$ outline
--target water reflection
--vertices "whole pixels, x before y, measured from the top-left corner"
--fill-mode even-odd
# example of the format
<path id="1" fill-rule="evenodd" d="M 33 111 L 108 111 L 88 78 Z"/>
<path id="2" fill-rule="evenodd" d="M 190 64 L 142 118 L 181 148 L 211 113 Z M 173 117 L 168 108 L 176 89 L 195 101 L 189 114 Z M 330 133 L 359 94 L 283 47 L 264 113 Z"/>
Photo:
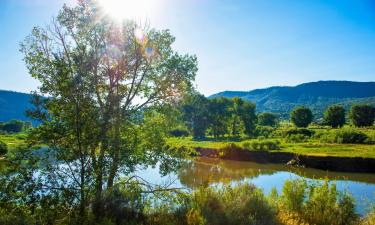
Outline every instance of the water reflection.
<path id="1" fill-rule="evenodd" d="M 319 169 L 303 168 L 295 168 L 280 164 L 260 164 L 252 162 L 245 162 L 207 158 L 201 157 L 203 158 L 198 158 L 194 161 L 189 161 L 182 167 L 178 173 L 178 177 L 182 185 L 186 186 L 193 189 L 203 185 L 208 185 L 214 183 L 231 183 L 235 181 L 252 180 L 261 176 L 268 175 L 275 175 L 276 173 L 285 172 L 284 174 L 295 177 L 296 175 L 310 179 L 321 179 L 328 178 L 329 180 L 362 182 L 369 184 L 375 184 L 375 174 L 357 173 L 346 173 L 318 170 Z"/>
<path id="2" fill-rule="evenodd" d="M 239 182 L 250 182 L 263 189 L 266 194 L 275 186 L 280 194 L 284 183 L 287 179 L 291 179 L 303 177 L 309 182 L 327 178 L 331 181 L 335 181 L 337 186 L 338 190 L 350 192 L 356 200 L 357 210 L 360 214 L 364 214 L 370 203 L 375 203 L 375 174 L 357 173 L 348 173 L 336 172 L 307 168 L 294 168 L 281 164 L 260 164 L 252 162 L 245 162 L 224 160 L 209 158 L 197 158 L 196 160 L 187 162 L 179 171 L 177 175 L 179 181 L 179 185 L 194 189 L 202 185 L 206 186 L 220 183 L 225 184 L 235 184 Z"/>

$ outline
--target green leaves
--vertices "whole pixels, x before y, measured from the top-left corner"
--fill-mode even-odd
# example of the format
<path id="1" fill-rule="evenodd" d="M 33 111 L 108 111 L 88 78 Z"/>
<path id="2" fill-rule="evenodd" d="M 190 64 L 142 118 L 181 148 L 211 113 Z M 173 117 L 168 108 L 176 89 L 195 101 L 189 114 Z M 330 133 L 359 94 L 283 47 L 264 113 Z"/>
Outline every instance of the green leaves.
<path id="1" fill-rule="evenodd" d="M 302 106 L 298 107 L 297 107 L 291 112 L 290 117 L 291 121 L 295 126 L 300 127 L 306 127 L 312 122 L 313 116 L 311 111 L 309 108 Z"/>

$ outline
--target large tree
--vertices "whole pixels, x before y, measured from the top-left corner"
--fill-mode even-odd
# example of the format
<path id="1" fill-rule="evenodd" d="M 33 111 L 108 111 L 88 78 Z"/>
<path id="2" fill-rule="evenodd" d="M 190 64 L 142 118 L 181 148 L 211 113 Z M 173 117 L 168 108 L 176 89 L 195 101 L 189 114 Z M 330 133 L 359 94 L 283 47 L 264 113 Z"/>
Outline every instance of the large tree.
<path id="1" fill-rule="evenodd" d="M 352 123 L 357 127 L 362 127 L 369 126 L 373 125 L 375 117 L 375 109 L 373 106 L 367 105 L 353 105 L 350 110 L 349 117 Z"/>
<path id="2" fill-rule="evenodd" d="M 230 99 L 222 97 L 218 98 L 214 98 L 209 100 L 208 114 L 210 123 L 211 132 L 214 137 L 217 137 L 222 136 L 228 133 L 229 121 L 231 116 L 230 109 L 231 103 Z"/>
<path id="3" fill-rule="evenodd" d="M 244 133 L 249 136 L 254 135 L 257 119 L 256 112 L 256 105 L 252 103 L 247 101 L 243 101 L 243 103 L 240 108 L 239 113 L 239 115 L 243 123 L 244 127 Z"/>
<path id="4" fill-rule="evenodd" d="M 291 122 L 297 127 L 306 127 L 312 122 L 313 118 L 313 116 L 311 111 L 309 108 L 302 106 L 301 106 L 293 109 L 290 115 Z"/>
<path id="5" fill-rule="evenodd" d="M 276 115 L 272 113 L 265 112 L 263 113 L 258 114 L 258 124 L 262 126 L 271 126 L 273 127 L 277 125 L 277 121 L 278 119 L 277 115 Z"/>
<path id="6" fill-rule="evenodd" d="M 204 96 L 198 93 L 193 93 L 193 94 L 185 96 L 181 108 L 186 125 L 192 133 L 195 139 L 201 139 L 205 137 L 206 131 L 209 125 L 209 110 L 208 112 L 209 103 L 208 99 Z"/>
<path id="7" fill-rule="evenodd" d="M 43 184 L 53 190 L 72 191 L 80 204 L 80 215 L 84 217 L 87 206 L 92 205 L 94 214 L 100 219 L 103 215 L 103 192 L 111 191 L 119 177 L 119 169 L 125 177 L 140 164 L 157 163 L 154 159 L 165 153 L 159 149 L 161 141 L 156 139 L 157 149 L 150 144 L 140 144 L 156 135 L 139 135 L 147 131 L 143 112 L 153 106 L 173 103 L 180 98 L 181 94 L 189 90 L 197 70 L 196 56 L 181 55 L 174 51 L 171 46 L 175 39 L 167 30 L 160 31 L 129 21 L 118 23 L 107 18 L 92 0 L 80 0 L 78 6 L 71 8 L 65 5 L 51 25 L 46 28 L 35 27 L 31 33 L 22 44 L 22 50 L 30 74 L 40 82 L 39 93 L 48 98 L 34 98 L 35 109 L 28 114 L 43 123 L 31 135 L 32 142 L 48 144 L 48 153 L 63 164 L 50 163 L 41 174 L 52 178 Z M 89 203 L 94 198 L 93 204 Z"/>
<path id="8" fill-rule="evenodd" d="M 328 107 L 324 113 L 324 120 L 326 124 L 335 128 L 343 126 L 345 123 L 345 110 L 343 106 L 335 105 L 331 105 L 333 106 Z"/>

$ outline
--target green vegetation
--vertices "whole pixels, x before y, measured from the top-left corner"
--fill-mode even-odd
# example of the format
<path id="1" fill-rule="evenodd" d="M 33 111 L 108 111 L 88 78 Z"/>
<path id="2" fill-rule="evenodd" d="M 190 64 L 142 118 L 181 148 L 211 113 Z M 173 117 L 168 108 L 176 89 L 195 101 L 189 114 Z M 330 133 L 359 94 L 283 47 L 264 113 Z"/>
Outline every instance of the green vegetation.
<path id="1" fill-rule="evenodd" d="M 258 116 L 258 124 L 261 126 L 269 126 L 273 127 L 277 125 L 277 121 L 278 119 L 277 115 L 276 115 L 272 113 L 264 112 L 266 113 L 260 113 Z"/>
<path id="2" fill-rule="evenodd" d="M 326 111 L 324 113 L 324 120 L 326 124 L 334 128 L 341 127 L 345 124 L 345 111 L 344 107 L 337 105 L 333 105 L 329 107 L 328 107 Z"/>
<path id="3" fill-rule="evenodd" d="M 303 105 L 309 107 L 312 111 L 315 119 L 322 118 L 325 110 L 331 105 L 337 104 L 342 105 L 347 112 L 353 104 L 367 104 L 375 107 L 375 82 L 363 82 L 341 81 L 319 81 L 317 82 L 310 82 L 291 87 L 285 86 L 276 86 L 253 90 L 248 92 L 234 91 L 226 91 L 210 96 L 210 98 L 217 97 L 226 97 L 228 98 L 239 97 L 246 101 L 250 101 L 256 103 L 258 112 L 270 112 L 278 114 L 281 119 L 288 119 L 291 111 L 296 107 Z"/>
<path id="4" fill-rule="evenodd" d="M 220 150 L 225 149 L 228 145 L 232 145 L 239 149 L 252 150 L 266 150 L 288 152 L 303 155 L 325 156 L 346 157 L 354 157 L 375 158 L 374 144 L 375 136 L 375 128 L 355 128 L 346 126 L 339 129 L 331 129 L 324 127 L 300 128 L 289 128 L 285 127 L 273 128 L 268 138 L 259 135 L 257 138 L 237 137 L 208 138 L 198 141 L 194 140 L 190 137 L 176 138 L 178 137 L 169 138 L 167 143 L 170 146 L 193 148 L 203 148 Z M 252 146 L 261 146 L 260 142 L 264 145 L 273 145 L 278 147 L 272 148 L 264 147 L 264 148 Z M 263 144 L 269 142 L 269 144 Z"/>
<path id="5" fill-rule="evenodd" d="M 369 105 L 355 105 L 350 109 L 349 118 L 350 118 L 352 123 L 357 127 L 363 127 L 370 126 L 374 123 L 375 115 L 375 108 Z"/>
<path id="6" fill-rule="evenodd" d="M 210 224 L 217 225 L 257 224 L 272 225 L 292 225 L 309 224 L 324 225 L 328 224 L 335 225 L 373 225 L 374 212 L 370 211 L 368 215 L 361 219 L 359 215 L 355 213 L 355 202 L 349 193 L 337 191 L 335 183 L 329 184 L 327 180 L 319 182 L 308 183 L 304 180 L 287 180 L 284 185 L 280 194 L 274 188 L 267 197 L 260 189 L 248 183 L 244 183 L 233 186 L 226 185 L 218 186 L 201 187 L 190 193 L 182 191 L 176 189 L 168 194 L 155 192 L 146 195 L 141 193 L 146 189 L 135 182 L 115 186 L 112 192 L 106 194 L 103 200 L 105 204 L 104 211 L 104 218 L 101 223 L 98 223 L 90 211 L 87 220 L 87 224 L 130 224 L 161 225 L 167 224 L 198 225 Z M 0 223 L 17 225 L 26 224 L 59 224 L 64 225 L 77 224 L 77 220 L 71 219 L 71 213 L 65 214 L 66 210 L 62 205 L 55 205 L 52 210 L 53 199 L 46 200 L 45 210 L 38 207 L 31 211 L 30 208 L 16 208 L 13 202 L 2 203 L 0 211 Z"/>
<path id="7" fill-rule="evenodd" d="M 8 151 L 8 147 L 7 146 L 5 142 L 4 144 L 4 142 L 0 140 L 0 156 L 1 156 L 5 155 Z"/>
<path id="8" fill-rule="evenodd" d="M 313 117 L 312 113 L 310 109 L 306 107 L 301 106 L 296 108 L 291 112 L 290 118 L 291 122 L 297 127 L 306 127 L 312 122 L 313 118 Z"/>
<path id="9" fill-rule="evenodd" d="M 80 0 L 78 4 L 71 7 L 64 5 L 51 25 L 45 28 L 35 27 L 30 34 L 20 45 L 29 74 L 39 82 L 40 87 L 33 95 L 31 101 L 33 108 L 27 111 L 28 116 L 40 125 L 32 129 L 30 123 L 15 120 L 0 124 L 0 224 L 88 224 L 106 225 L 122 224 L 291 224 L 289 219 L 295 220 L 297 224 L 360 224 L 359 216 L 354 213 L 354 201 L 348 194 L 337 192 L 335 186 L 327 183 L 310 185 L 303 181 L 290 181 L 286 183 L 280 197 L 274 190 L 270 196 L 265 196 L 262 191 L 249 184 L 234 186 L 203 187 L 190 193 L 165 185 L 152 184 L 136 175 L 138 169 L 159 166 L 161 174 L 165 175 L 177 170 L 181 162 L 194 154 L 193 148 L 213 148 L 223 155 L 233 150 L 248 151 L 282 151 L 310 155 L 358 156 L 375 158 L 375 133 L 373 128 L 362 128 L 373 125 L 374 109 L 369 106 L 353 106 L 349 116 L 356 128 L 332 129 L 315 124 L 309 127 L 313 119 L 312 111 L 304 106 L 296 107 L 291 114 L 290 119 L 294 126 L 277 123 L 279 115 L 267 113 L 257 115 L 255 104 L 237 97 L 231 98 L 207 98 L 195 91 L 193 83 L 197 70 L 197 57 L 189 55 L 181 55 L 172 48 L 175 39 L 168 30 L 157 30 L 133 21 L 115 22 L 103 15 L 96 2 L 91 0 Z M 333 127 L 341 127 L 342 121 L 332 121 L 337 113 L 342 117 L 342 110 L 328 109 L 326 121 Z M 370 214 L 364 221 L 371 219 L 374 215 Z"/>
<path id="10" fill-rule="evenodd" d="M 25 131 L 31 128 L 32 126 L 30 122 L 28 122 L 17 120 L 10 120 L 12 121 L 4 122 L 5 123 L 0 122 L 0 133 L 18 133 L 24 131 Z"/>

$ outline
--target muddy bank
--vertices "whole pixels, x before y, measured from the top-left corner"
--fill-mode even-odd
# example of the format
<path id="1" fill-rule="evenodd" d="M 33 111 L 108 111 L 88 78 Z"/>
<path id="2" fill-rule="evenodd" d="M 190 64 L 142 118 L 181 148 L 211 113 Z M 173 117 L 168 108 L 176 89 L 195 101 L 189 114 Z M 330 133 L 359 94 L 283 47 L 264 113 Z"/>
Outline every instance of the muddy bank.
<path id="1" fill-rule="evenodd" d="M 217 149 L 197 148 L 198 153 L 202 156 L 207 157 L 224 159 L 242 161 L 250 161 L 260 163 L 279 163 L 284 164 L 291 163 L 295 165 L 325 170 L 345 172 L 375 173 L 375 159 L 370 158 L 350 157 L 314 156 L 298 155 L 292 153 L 282 152 L 254 151 L 249 151 L 238 148 L 231 148 L 216 150 Z"/>

